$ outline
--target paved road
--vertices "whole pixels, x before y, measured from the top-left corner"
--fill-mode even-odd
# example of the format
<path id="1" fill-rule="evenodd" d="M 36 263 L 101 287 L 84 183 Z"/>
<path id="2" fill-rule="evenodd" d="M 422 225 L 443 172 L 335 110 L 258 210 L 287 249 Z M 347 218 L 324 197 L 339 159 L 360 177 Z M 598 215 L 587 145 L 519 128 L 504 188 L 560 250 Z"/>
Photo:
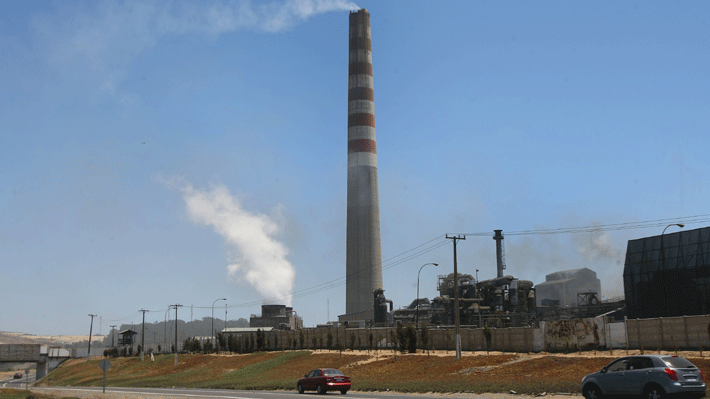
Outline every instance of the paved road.
<path id="1" fill-rule="evenodd" d="M 296 392 L 277 391 L 279 392 L 222 390 L 204 389 L 186 389 L 178 388 L 174 389 L 158 388 L 122 388 L 106 387 L 106 393 L 102 393 L 102 388 L 64 387 L 38 388 L 32 387 L 33 391 L 55 395 L 60 397 L 67 396 L 76 397 L 84 399 L 100 398 L 105 399 L 232 399 L 314 399 L 323 397 L 314 393 L 308 393 L 300 395 Z M 407 394 L 383 393 L 368 393 L 350 392 L 344 396 L 334 391 L 324 396 L 332 398 L 340 397 L 344 399 L 409 399 L 440 398 L 449 399 L 453 398 L 474 399 L 529 399 L 531 396 L 506 394 Z M 579 399 L 579 396 L 559 395 L 549 395 L 543 399 Z"/>
<path id="2" fill-rule="evenodd" d="M 23 378 L 21 379 L 7 378 L 9 379 L 0 380 L 0 388 L 11 388 L 24 389 L 27 382 L 31 382 L 35 381 L 35 374 L 31 373 L 26 377 L 23 372 Z"/>

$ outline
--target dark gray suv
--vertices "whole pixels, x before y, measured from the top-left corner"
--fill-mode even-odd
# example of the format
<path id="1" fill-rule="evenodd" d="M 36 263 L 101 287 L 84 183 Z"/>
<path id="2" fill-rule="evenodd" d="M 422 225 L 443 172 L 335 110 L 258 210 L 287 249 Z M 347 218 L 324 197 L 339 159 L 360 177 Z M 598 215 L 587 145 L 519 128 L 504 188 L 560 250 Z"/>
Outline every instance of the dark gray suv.
<path id="1" fill-rule="evenodd" d="M 683 357 L 662 355 L 642 355 L 623 357 L 615 360 L 597 372 L 585 376 L 582 381 L 583 396 L 588 399 L 598 399 L 605 395 L 638 395 L 643 394 L 644 399 L 659 399 L 671 394 L 683 393 L 698 397 L 705 397 L 706 386 L 702 372 L 694 365 Z"/>

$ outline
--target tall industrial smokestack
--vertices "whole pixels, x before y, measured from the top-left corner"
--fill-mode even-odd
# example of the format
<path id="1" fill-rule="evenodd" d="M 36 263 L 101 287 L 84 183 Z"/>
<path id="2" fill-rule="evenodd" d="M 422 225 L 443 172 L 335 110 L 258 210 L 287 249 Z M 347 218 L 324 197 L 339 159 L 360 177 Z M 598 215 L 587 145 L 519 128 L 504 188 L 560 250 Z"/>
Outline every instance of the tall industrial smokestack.
<path id="1" fill-rule="evenodd" d="M 372 57 L 371 47 L 370 16 L 365 8 L 349 14 L 349 56 L 348 91 L 348 166 L 347 189 L 346 296 L 346 320 L 370 320 L 374 318 L 373 301 L 374 290 L 383 288 L 381 262 L 381 251 L 375 123 Z"/>
<path id="2" fill-rule="evenodd" d="M 502 230 L 494 230 L 495 234 L 493 238 L 496 242 L 496 249 L 497 271 L 497 278 L 503 277 L 503 270 L 506 268 L 505 263 L 505 257 L 503 243 L 502 241 L 504 238 L 502 234 Z"/>

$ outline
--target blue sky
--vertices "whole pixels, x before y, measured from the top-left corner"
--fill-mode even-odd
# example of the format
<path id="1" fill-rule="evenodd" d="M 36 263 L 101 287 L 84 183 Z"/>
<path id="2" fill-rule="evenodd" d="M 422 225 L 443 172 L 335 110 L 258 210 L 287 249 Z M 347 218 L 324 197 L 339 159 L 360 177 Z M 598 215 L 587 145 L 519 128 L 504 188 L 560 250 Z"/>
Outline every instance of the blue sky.
<path id="1" fill-rule="evenodd" d="M 415 300 L 418 267 L 429 261 L 441 264 L 421 271 L 421 297 L 435 297 L 436 276 L 453 271 L 452 246 L 442 238 L 446 234 L 470 234 L 458 247 L 459 270 L 485 279 L 495 277 L 494 228 L 509 232 L 600 225 L 600 229 L 574 234 L 506 235 L 507 274 L 539 283 L 554 271 L 586 267 L 598 272 L 605 297 L 623 294 L 621 277 L 627 240 L 661 233 L 663 227 L 611 230 L 602 226 L 658 220 L 686 221 L 686 229 L 708 226 L 710 218 L 688 219 L 689 215 L 707 215 L 710 82 L 710 5 L 706 2 L 609 1 L 605 2 L 404 2 L 290 1 L 172 1 L 3 2 L 0 6 L 0 170 L 0 330 L 44 334 L 88 334 L 89 313 L 100 315 L 102 334 L 110 324 L 139 323 L 139 309 L 150 309 L 145 321 L 162 321 L 167 304 L 194 305 L 192 318 L 208 317 L 213 300 L 226 296 L 230 319 L 259 314 L 261 301 L 294 292 L 278 302 L 290 303 L 309 327 L 344 313 L 345 244 L 347 116 L 348 10 L 362 6 L 371 13 L 384 284 L 385 294 L 400 308 Z M 190 311 L 181 309 L 179 318 L 190 319 Z"/>

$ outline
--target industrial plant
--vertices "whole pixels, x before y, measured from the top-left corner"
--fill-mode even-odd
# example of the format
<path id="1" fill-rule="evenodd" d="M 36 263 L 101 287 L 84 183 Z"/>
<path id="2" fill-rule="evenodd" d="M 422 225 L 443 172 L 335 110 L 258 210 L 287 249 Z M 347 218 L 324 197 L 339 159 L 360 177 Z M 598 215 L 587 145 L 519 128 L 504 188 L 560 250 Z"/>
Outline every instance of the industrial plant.
<path id="1" fill-rule="evenodd" d="M 406 308 L 393 310 L 393 302 L 385 297 L 382 276 L 377 157 L 375 124 L 372 44 L 369 12 L 364 8 L 349 14 L 348 125 L 347 219 L 346 232 L 346 313 L 339 316 L 339 322 L 351 326 L 377 325 L 384 326 L 397 322 L 423 322 L 436 325 L 452 325 L 458 312 L 462 324 L 480 327 L 489 325 L 499 327 L 528 325 L 537 317 L 538 307 L 573 306 L 579 291 L 593 297 L 592 304 L 601 294 L 601 288 L 594 272 L 588 269 L 577 271 L 563 271 L 548 276 L 548 282 L 541 284 L 538 294 L 531 281 L 504 274 L 505 259 L 502 230 L 495 230 L 493 238 L 496 243 L 497 278 L 479 282 L 470 274 L 439 276 L 437 287 L 439 294 L 435 299 L 417 298 Z M 454 310 L 457 302 L 460 309 Z"/>
<path id="2" fill-rule="evenodd" d="M 595 271 L 585 267 L 548 273 L 545 281 L 536 285 L 524 276 L 506 275 L 504 236 L 502 230 L 494 230 L 492 237 L 496 248 L 496 278 L 481 281 L 469 273 L 452 273 L 438 276 L 436 297 L 431 299 L 417 295 L 406 307 L 397 309 L 385 293 L 382 272 L 377 155 L 375 124 L 372 46 L 369 11 L 362 9 L 349 13 L 347 202 L 346 241 L 346 309 L 337 322 L 329 321 L 324 327 L 387 327 L 399 324 L 450 326 L 455 323 L 472 328 L 533 326 L 545 321 L 614 315 L 618 317 L 650 317 L 704 314 L 710 311 L 710 228 L 700 229 L 629 241 L 624 272 L 625 301 L 601 301 L 601 283 Z M 264 305 L 261 316 L 252 316 L 250 326 L 290 330 L 302 329 L 302 321 L 293 314 L 293 309 L 280 305 Z"/>
<path id="3" fill-rule="evenodd" d="M 545 321 L 615 315 L 614 317 L 649 317 L 706 314 L 710 309 L 710 228 L 700 229 L 629 241 L 624 272 L 625 301 L 601 301 L 601 283 L 595 271 L 588 268 L 556 271 L 547 275 L 545 281 L 536 285 L 524 276 L 506 275 L 504 235 L 502 230 L 494 230 L 492 237 L 496 248 L 496 278 L 481 281 L 469 273 L 452 273 L 438 276 L 436 297 L 431 299 L 417 295 L 406 307 L 397 309 L 385 295 L 382 273 L 377 154 L 375 122 L 372 47 L 370 13 L 365 8 L 349 13 L 348 120 L 346 251 L 346 306 L 344 315 L 319 327 L 389 327 L 399 324 L 450 326 L 456 323 L 470 328 L 535 326 Z M 303 322 L 290 307 L 282 305 L 264 305 L 260 316 L 252 315 L 249 327 L 282 330 L 303 329 Z"/>

